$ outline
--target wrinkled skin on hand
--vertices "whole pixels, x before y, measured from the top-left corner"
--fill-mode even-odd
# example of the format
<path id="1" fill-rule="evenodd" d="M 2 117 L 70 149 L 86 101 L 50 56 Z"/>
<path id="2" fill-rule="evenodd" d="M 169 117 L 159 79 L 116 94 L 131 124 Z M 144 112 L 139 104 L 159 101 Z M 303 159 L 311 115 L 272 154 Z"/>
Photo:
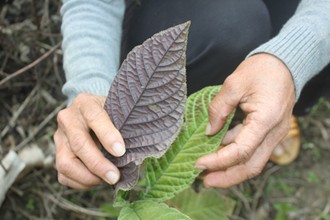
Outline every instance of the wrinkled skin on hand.
<path id="1" fill-rule="evenodd" d="M 109 184 L 115 184 L 119 179 L 119 170 L 107 159 L 103 155 L 98 147 L 98 143 L 102 144 L 108 152 L 115 156 L 120 156 L 125 153 L 124 142 L 118 130 L 115 128 L 103 107 L 106 97 L 87 94 L 80 94 L 69 107 L 59 112 L 57 117 L 58 127 L 54 135 L 54 139 L 56 147 L 56 168 L 58 172 L 58 179 L 61 184 L 78 189 L 85 189 L 101 183 L 105 181 Z M 91 135 L 92 131 L 95 135 Z"/>
<path id="2" fill-rule="evenodd" d="M 268 160 L 273 150 L 281 140 L 288 132 L 290 119 L 295 100 L 294 87 L 293 81 L 290 73 L 286 66 L 277 58 L 268 54 L 259 54 L 251 57 L 242 62 L 238 67 L 225 81 L 220 92 L 213 100 L 209 107 L 209 125 L 206 134 L 211 135 L 217 133 L 221 128 L 232 110 L 238 106 L 247 114 L 243 124 L 238 125 L 227 133 L 223 141 L 223 146 L 218 152 L 204 156 L 197 161 L 196 167 L 207 170 L 207 174 L 204 178 L 205 186 L 225 188 L 235 185 L 260 173 Z M 115 184 L 119 179 L 119 170 L 107 159 L 103 155 L 98 146 L 98 141 L 114 156 L 120 156 L 125 153 L 124 142 L 119 132 L 114 126 L 103 108 L 106 97 L 87 94 L 80 94 L 70 106 L 58 113 L 58 128 L 53 136 L 56 146 L 56 168 L 58 172 L 58 179 L 61 184 L 78 189 L 85 189 L 105 181 L 110 184 Z M 92 138 L 91 131 L 95 134 L 96 138 Z"/>
<path id="3" fill-rule="evenodd" d="M 231 75 L 224 82 L 221 90 L 213 100 L 209 107 L 209 125 L 206 130 L 207 135 L 211 135 L 216 133 L 220 130 L 229 114 L 235 107 L 239 106 L 246 115 L 246 117 L 243 123 L 228 131 L 222 143 L 223 147 L 218 151 L 200 158 L 196 163 L 196 167 L 207 171 L 207 175 L 204 178 L 204 184 L 209 187 L 228 188 L 260 174 L 270 157 L 273 150 L 288 132 L 290 120 L 295 100 L 295 95 L 293 79 L 287 67 L 277 58 L 269 54 L 262 53 L 252 56 L 243 61 Z"/>

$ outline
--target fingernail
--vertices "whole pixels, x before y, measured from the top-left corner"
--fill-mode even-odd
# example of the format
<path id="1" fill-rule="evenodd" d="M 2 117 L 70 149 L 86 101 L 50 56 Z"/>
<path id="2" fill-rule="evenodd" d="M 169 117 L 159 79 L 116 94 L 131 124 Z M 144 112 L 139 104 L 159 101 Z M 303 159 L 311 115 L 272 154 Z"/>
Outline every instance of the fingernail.
<path id="1" fill-rule="evenodd" d="M 107 182 L 112 185 L 116 183 L 116 181 L 117 183 L 119 179 L 119 175 L 113 171 L 108 171 L 105 176 L 105 178 L 106 182 Z"/>
<path id="2" fill-rule="evenodd" d="M 206 166 L 198 164 L 194 166 L 196 167 L 195 168 L 199 170 L 203 170 L 202 171 L 207 169 Z"/>
<path id="3" fill-rule="evenodd" d="M 212 128 L 210 123 L 208 123 L 206 127 L 205 134 L 207 135 L 211 135 L 211 132 Z"/>
<path id="4" fill-rule="evenodd" d="M 112 149 L 116 155 L 113 156 L 121 156 L 125 154 L 126 150 L 123 144 L 119 143 L 120 142 L 115 142 L 112 147 Z"/>

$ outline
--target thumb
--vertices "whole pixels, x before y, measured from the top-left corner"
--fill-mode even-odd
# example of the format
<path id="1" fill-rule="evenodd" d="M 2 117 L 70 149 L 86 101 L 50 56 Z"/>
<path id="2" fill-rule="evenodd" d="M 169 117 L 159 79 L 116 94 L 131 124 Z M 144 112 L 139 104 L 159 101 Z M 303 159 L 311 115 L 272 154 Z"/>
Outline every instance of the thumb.
<path id="1" fill-rule="evenodd" d="M 209 122 L 207 126 L 205 131 L 206 135 L 214 135 L 222 128 L 231 112 L 232 112 L 240 102 L 243 95 L 240 89 L 235 89 L 235 84 L 232 79 L 230 75 L 225 81 L 220 91 L 211 102 L 208 109 L 208 114 Z"/>

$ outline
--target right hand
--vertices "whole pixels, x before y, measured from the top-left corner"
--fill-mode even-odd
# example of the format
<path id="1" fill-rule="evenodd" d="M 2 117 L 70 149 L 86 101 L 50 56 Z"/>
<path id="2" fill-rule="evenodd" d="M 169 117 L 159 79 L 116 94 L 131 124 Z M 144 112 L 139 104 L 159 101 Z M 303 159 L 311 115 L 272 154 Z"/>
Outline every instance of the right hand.
<path id="1" fill-rule="evenodd" d="M 94 132 L 98 140 L 110 154 L 117 157 L 122 156 L 125 152 L 124 142 L 120 133 L 114 126 L 103 107 L 107 97 L 88 94 L 80 94 L 69 107 L 60 111 L 57 117 L 58 127 L 54 135 L 54 139 L 56 147 L 56 168 L 58 172 L 58 181 L 62 184 L 77 189 L 85 189 L 100 184 L 103 180 L 109 184 L 113 185 L 119 180 L 120 174 L 117 167 L 104 157 L 97 144 L 91 135 L 90 131 Z"/>
<path id="2" fill-rule="evenodd" d="M 294 82 L 290 71 L 282 61 L 273 55 L 265 53 L 259 53 L 244 60 L 237 68 L 224 82 L 220 91 L 212 101 L 209 107 L 209 120 L 210 124 L 206 132 L 209 135 L 213 135 L 221 129 L 230 113 L 237 105 L 246 114 L 246 118 L 242 124 L 229 131 L 223 141 L 223 147 L 216 152 L 204 156 L 197 161 L 196 167 L 200 169 L 207 170 L 208 174 L 204 176 L 204 184 L 209 187 L 227 188 L 259 175 L 266 164 L 275 148 L 288 133 L 292 114 L 292 110 L 295 103 L 295 93 Z"/>

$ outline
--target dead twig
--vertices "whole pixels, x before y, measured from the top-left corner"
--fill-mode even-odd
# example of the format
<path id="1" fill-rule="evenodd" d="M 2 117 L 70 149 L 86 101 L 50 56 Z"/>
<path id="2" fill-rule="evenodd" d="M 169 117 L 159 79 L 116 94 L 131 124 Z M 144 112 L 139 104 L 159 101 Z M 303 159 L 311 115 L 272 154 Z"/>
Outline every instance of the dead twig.
<path id="1" fill-rule="evenodd" d="M 20 197 L 23 197 L 24 195 L 24 191 L 14 186 L 12 186 L 9 188 L 11 189 L 9 190 L 13 192 Z"/>
<path id="2" fill-rule="evenodd" d="M 1 76 L 2 75 L 7 77 L 7 74 L 3 72 L 4 69 L 8 61 L 9 56 L 7 55 L 9 54 L 6 54 L 0 69 Z"/>
<path id="3" fill-rule="evenodd" d="M 62 87 L 64 83 L 60 75 L 60 72 L 57 64 L 58 62 L 58 55 L 56 54 L 54 54 L 53 59 L 53 71 L 58 82 L 61 87 Z"/>
<path id="4" fill-rule="evenodd" d="M 42 42 L 38 41 L 37 43 L 36 41 L 36 45 L 37 45 L 41 48 L 45 50 L 49 50 L 52 49 L 52 46 Z M 58 50 L 54 52 L 54 54 L 62 56 L 63 54 L 62 50 Z"/>
<path id="5" fill-rule="evenodd" d="M 36 26 L 38 29 L 39 30 L 40 28 L 39 23 L 40 25 L 40 20 L 38 15 L 37 12 L 37 5 L 35 0 L 32 0 L 32 8 L 31 6 L 32 10 L 33 18 L 34 18 Z"/>
<path id="6" fill-rule="evenodd" d="M 38 88 L 38 86 L 35 86 L 33 90 L 31 92 L 26 98 L 22 104 L 20 106 L 16 112 L 14 112 L 8 123 L 4 129 L 2 131 L 0 137 L 2 138 L 6 135 L 10 128 L 14 126 L 17 119 L 23 111 L 28 104 L 32 98 L 36 93 Z"/>
<path id="7" fill-rule="evenodd" d="M 60 110 L 66 106 L 66 101 L 62 102 L 60 106 L 59 106 L 44 119 L 34 131 L 35 132 L 29 133 L 31 134 L 18 145 L 13 149 L 16 151 L 18 151 L 33 139 L 39 132 L 42 129 L 48 124 L 48 122 L 54 118 Z"/>
<path id="8" fill-rule="evenodd" d="M 310 120 L 312 124 L 313 124 L 319 129 L 323 139 L 325 140 L 329 140 L 329 138 L 330 140 L 329 135 L 326 128 L 321 121 L 317 120 L 313 118 L 310 119 Z"/>
<path id="9" fill-rule="evenodd" d="M 42 217 L 42 218 L 35 216 L 32 215 L 26 211 L 19 207 L 17 207 L 17 211 L 23 215 L 25 217 L 30 220 L 47 220 L 47 218 Z"/>
<path id="10" fill-rule="evenodd" d="M 280 168 L 279 166 L 274 166 L 267 170 L 263 176 L 261 183 L 259 184 L 257 188 L 258 188 L 255 194 L 254 195 L 252 203 L 252 210 L 255 211 L 257 210 L 257 208 L 260 198 L 262 198 L 264 191 L 265 186 L 269 178 L 273 173 L 277 172 Z"/>
<path id="11" fill-rule="evenodd" d="M 250 203 L 246 197 L 244 196 L 242 192 L 235 187 L 233 187 L 229 190 L 234 194 L 236 195 L 234 196 L 237 196 L 243 204 L 245 209 L 249 212 L 251 212 L 251 208 Z"/>
<path id="12" fill-rule="evenodd" d="M 11 74 L 2 80 L 0 82 L 0 87 L 4 85 L 7 82 L 13 78 L 18 76 L 23 73 L 32 68 L 38 64 L 50 55 L 57 49 L 60 47 L 61 43 L 62 42 L 59 42 L 48 51 L 41 56 L 37 59 L 28 65 Z"/>
<path id="13" fill-rule="evenodd" d="M 49 193 L 42 192 L 34 190 L 34 192 L 38 195 L 42 197 L 45 197 L 52 201 L 52 202 L 57 204 L 57 205 L 63 209 L 76 212 L 79 213 L 85 214 L 90 216 L 103 217 L 111 217 L 111 215 L 107 213 L 95 210 L 93 210 L 81 207 L 61 197 L 58 198 L 53 195 Z"/>

